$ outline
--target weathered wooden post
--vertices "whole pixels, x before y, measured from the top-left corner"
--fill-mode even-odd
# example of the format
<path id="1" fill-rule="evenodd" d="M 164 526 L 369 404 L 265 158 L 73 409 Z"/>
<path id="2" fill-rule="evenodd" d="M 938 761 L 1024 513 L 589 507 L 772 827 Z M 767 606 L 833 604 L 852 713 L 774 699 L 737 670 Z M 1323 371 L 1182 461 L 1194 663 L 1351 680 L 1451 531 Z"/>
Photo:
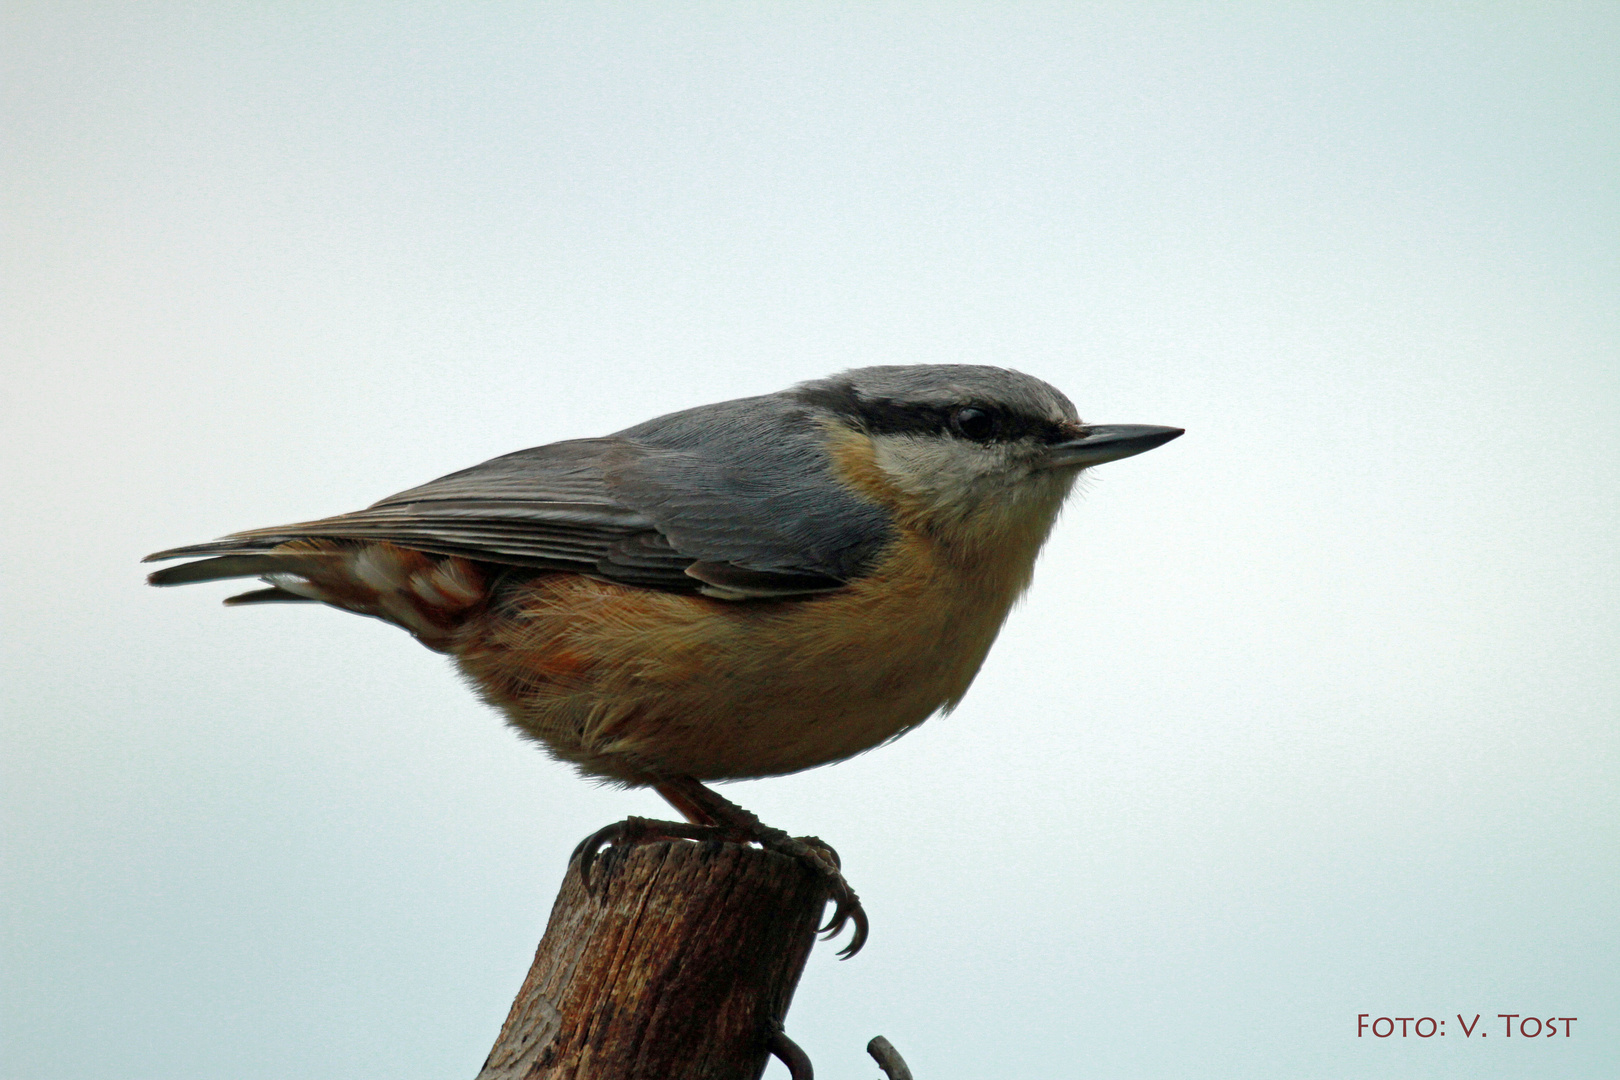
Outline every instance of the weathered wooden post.
<path id="1" fill-rule="evenodd" d="M 786 1060 L 795 1080 L 810 1077 L 809 1061 L 782 1033 L 782 1023 L 811 948 L 828 894 L 821 879 L 799 860 L 750 846 L 713 842 L 663 841 L 608 849 L 593 863 L 589 888 L 581 881 L 578 858 L 572 861 L 528 975 L 478 1080 L 758 1080 L 772 1052 Z"/>

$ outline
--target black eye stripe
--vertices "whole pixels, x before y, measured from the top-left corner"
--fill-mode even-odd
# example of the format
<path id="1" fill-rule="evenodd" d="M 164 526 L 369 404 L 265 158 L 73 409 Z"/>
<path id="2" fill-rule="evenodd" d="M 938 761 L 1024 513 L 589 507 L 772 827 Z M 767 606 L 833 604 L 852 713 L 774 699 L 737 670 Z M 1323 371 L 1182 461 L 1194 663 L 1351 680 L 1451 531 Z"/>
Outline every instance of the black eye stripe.
<path id="1" fill-rule="evenodd" d="M 1045 441 L 1057 441 L 1065 437 L 1062 425 L 1049 419 L 1011 411 L 985 402 L 964 402 L 945 405 L 935 405 L 886 399 L 867 399 L 859 397 L 850 387 L 802 389 L 799 396 L 805 403 L 838 413 L 871 435 L 948 435 L 979 441 L 1011 441 L 1032 436 Z M 967 410 L 977 411 L 988 418 L 994 430 L 980 434 L 971 434 L 963 429 L 956 419 Z"/>
<path id="2" fill-rule="evenodd" d="M 1010 412 L 999 407 L 980 403 L 946 406 L 922 406 L 910 403 L 863 401 L 853 419 L 871 434 L 915 434 L 952 435 L 976 441 L 1011 441 L 1030 436 L 1047 437 L 1047 429 L 1054 426 L 1049 420 Z"/>

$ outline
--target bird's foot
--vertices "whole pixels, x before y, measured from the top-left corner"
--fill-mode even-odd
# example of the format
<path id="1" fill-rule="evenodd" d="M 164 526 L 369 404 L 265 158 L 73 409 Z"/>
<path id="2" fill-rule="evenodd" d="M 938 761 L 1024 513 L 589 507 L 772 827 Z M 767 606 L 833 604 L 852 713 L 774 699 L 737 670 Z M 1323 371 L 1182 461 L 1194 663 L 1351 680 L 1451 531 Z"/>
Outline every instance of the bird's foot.
<path id="1" fill-rule="evenodd" d="M 850 944 L 838 954 L 848 959 L 861 949 L 868 936 L 869 922 L 857 896 L 841 873 L 839 857 L 831 846 L 814 837 L 792 838 L 781 830 L 764 825 L 757 816 L 737 805 L 690 776 L 678 776 L 656 783 L 655 790 L 690 821 L 730 828 L 740 838 L 789 856 L 810 867 L 824 882 L 835 909 L 826 926 L 821 928 L 828 940 L 840 933 L 846 925 L 853 923 L 854 931 Z"/>
<path id="2" fill-rule="evenodd" d="M 788 856 L 809 867 L 824 883 L 835 908 L 827 923 L 817 929 L 828 941 L 852 923 L 855 929 L 850 943 L 837 954 L 843 959 L 854 955 L 865 945 L 870 925 L 858 897 L 841 873 L 839 856 L 831 846 L 815 837 L 792 837 L 781 830 L 766 826 L 751 814 L 738 808 L 738 817 L 720 824 L 700 824 L 631 817 L 598 830 L 579 843 L 570 859 L 578 860 L 582 882 L 590 888 L 592 866 L 605 848 L 672 839 L 750 844 Z"/>
<path id="3" fill-rule="evenodd" d="M 818 929 L 826 941 L 837 937 L 847 925 L 853 924 L 854 930 L 849 944 L 837 954 L 846 959 L 854 955 L 865 945 L 869 932 L 868 919 L 857 895 L 842 874 L 840 857 L 831 846 L 814 836 L 792 837 L 782 831 L 759 823 L 756 818 L 749 838 L 764 848 L 790 857 L 808 866 L 822 879 L 835 906 L 827 923 Z"/>

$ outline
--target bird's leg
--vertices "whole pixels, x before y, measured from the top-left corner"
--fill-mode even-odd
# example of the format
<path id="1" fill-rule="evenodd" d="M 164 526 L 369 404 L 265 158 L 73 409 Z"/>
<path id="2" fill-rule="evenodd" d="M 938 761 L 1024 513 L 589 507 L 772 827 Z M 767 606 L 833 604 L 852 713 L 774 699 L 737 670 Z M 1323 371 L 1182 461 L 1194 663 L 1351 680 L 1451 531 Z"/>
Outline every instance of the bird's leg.
<path id="1" fill-rule="evenodd" d="M 684 778 L 654 784 L 654 790 L 692 824 L 718 826 L 729 824 L 747 833 L 747 825 L 739 821 L 739 816 L 745 816 L 757 824 L 757 819 L 694 779 Z M 737 816 L 725 814 L 727 808 Z"/>
<path id="2" fill-rule="evenodd" d="M 828 924 L 822 928 L 828 939 L 839 934 L 847 923 L 854 922 L 854 932 L 850 944 L 839 953 L 843 957 L 853 956 L 864 944 L 868 935 L 869 923 L 857 896 L 841 873 L 839 856 L 829 845 L 815 837 L 792 838 L 785 832 L 763 824 L 757 816 L 735 804 L 690 776 L 680 776 L 655 784 L 655 790 L 694 825 L 723 831 L 726 839 L 757 843 L 762 847 L 791 857 L 807 865 L 822 877 L 836 906 Z"/>
<path id="3" fill-rule="evenodd" d="M 644 843 L 665 839 L 680 839 L 721 841 L 730 839 L 748 842 L 752 837 L 708 812 L 705 807 L 685 794 L 684 790 L 660 784 L 654 787 L 666 800 L 686 818 L 687 822 L 674 822 L 636 817 L 631 817 L 598 830 L 580 842 L 571 857 L 579 860 L 582 880 L 589 887 L 591 866 L 599 851 L 607 845 Z M 705 794 L 726 802 L 693 779 L 692 785 Z"/>

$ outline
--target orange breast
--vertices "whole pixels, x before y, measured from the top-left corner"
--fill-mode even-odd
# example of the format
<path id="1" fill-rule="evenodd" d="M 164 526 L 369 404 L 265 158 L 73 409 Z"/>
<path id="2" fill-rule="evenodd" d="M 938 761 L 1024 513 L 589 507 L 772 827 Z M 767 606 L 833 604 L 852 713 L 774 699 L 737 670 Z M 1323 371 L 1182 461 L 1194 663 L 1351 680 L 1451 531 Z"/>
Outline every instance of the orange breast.
<path id="1" fill-rule="evenodd" d="M 847 757 L 894 737 L 962 696 L 983 660 L 1013 597 L 941 560 L 927 539 L 909 534 L 897 542 L 874 573 L 833 594 L 792 601 L 739 603 L 636 589 L 569 574 L 543 574 L 516 587 L 462 625 L 451 650 L 474 685 L 520 729 L 590 774 L 639 784 L 677 773 L 712 779 L 782 774 Z"/>

